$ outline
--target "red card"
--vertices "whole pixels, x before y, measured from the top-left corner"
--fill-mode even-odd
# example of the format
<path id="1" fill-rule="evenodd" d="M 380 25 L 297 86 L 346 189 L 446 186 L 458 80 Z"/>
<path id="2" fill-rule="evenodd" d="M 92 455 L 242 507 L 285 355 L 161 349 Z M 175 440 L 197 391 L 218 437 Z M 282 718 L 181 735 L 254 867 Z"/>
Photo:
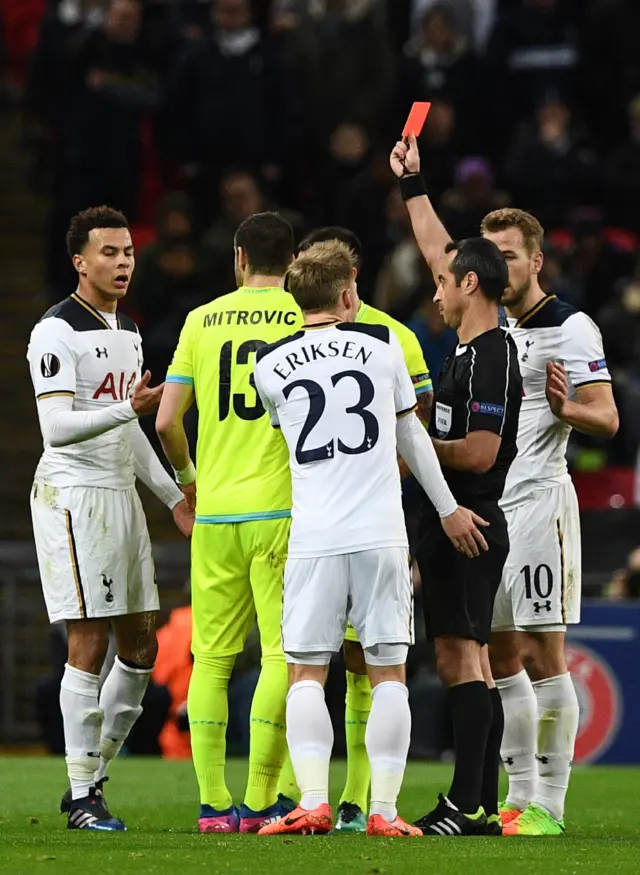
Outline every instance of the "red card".
<path id="1" fill-rule="evenodd" d="M 431 102 L 414 102 L 403 130 L 402 135 L 403 138 L 407 137 L 412 133 L 417 137 L 419 137 L 431 107 Z"/>

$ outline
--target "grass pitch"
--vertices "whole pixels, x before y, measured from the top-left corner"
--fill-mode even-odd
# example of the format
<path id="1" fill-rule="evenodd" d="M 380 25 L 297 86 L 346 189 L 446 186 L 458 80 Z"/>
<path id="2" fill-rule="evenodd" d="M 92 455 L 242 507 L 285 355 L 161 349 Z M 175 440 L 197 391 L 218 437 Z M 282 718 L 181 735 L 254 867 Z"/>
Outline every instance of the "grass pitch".
<path id="1" fill-rule="evenodd" d="M 359 835 L 299 838 L 200 835 L 195 831 L 198 806 L 196 786 L 190 763 L 166 763 L 158 760 L 128 759 L 115 762 L 106 791 L 111 809 L 125 820 L 130 830 L 117 835 L 65 830 L 65 818 L 55 812 L 66 781 L 62 759 L 0 758 L 0 874 L 7 875 L 104 873 L 108 875 L 164 875 L 274 873 L 281 875 L 407 875 L 426 872 L 436 875 L 518 875 L 581 875 L 640 872 L 640 769 L 626 768 L 579 768 L 574 771 L 567 815 L 568 835 L 549 839 L 485 838 L 371 839 Z M 450 767 L 427 764 L 410 764 L 400 802 L 400 811 L 409 820 L 421 815 L 435 803 L 437 792 L 447 789 Z M 228 767 L 229 787 L 240 802 L 246 775 L 246 762 L 234 761 Z M 333 771 L 332 788 L 339 792 L 345 773 L 340 762 Z"/>

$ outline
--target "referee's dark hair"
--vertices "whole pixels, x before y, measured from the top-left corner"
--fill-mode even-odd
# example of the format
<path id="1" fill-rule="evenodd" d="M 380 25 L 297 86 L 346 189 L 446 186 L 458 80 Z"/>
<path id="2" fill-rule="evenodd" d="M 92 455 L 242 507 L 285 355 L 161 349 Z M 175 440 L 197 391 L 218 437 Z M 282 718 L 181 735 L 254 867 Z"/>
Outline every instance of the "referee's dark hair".
<path id="1" fill-rule="evenodd" d="M 101 228 L 129 228 L 128 220 L 123 213 L 107 206 L 102 205 L 88 208 L 72 217 L 66 237 L 67 252 L 72 260 L 75 255 L 81 254 L 89 241 L 90 230 Z"/>
<path id="2" fill-rule="evenodd" d="M 284 275 L 291 262 L 295 250 L 294 232 L 290 223 L 276 212 L 264 212 L 254 214 L 243 221 L 237 229 L 234 240 L 235 247 L 243 249 L 252 273 L 273 276 Z"/>
<path id="3" fill-rule="evenodd" d="M 355 257 L 356 261 L 356 267 L 359 271 L 362 258 L 362 244 L 359 238 L 354 232 L 347 228 L 342 226 L 325 226 L 313 230 L 300 242 L 298 249 L 298 253 L 304 252 L 317 243 L 336 240 L 344 244 L 351 250 Z"/>
<path id="4" fill-rule="evenodd" d="M 476 274 L 480 291 L 488 299 L 499 304 L 508 285 L 508 268 L 505 257 L 496 245 L 491 241 L 482 237 L 475 237 L 457 241 L 450 241 L 445 248 L 445 254 L 456 252 L 455 256 L 451 263 L 450 268 L 455 278 L 456 285 L 460 286 L 465 276 L 470 273 Z"/>

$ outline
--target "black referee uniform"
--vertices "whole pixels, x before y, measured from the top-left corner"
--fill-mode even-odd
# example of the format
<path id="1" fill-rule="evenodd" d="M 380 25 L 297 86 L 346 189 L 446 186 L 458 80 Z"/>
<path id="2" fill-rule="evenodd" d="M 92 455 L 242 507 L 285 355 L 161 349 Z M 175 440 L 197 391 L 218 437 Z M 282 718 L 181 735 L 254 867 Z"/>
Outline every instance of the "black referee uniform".
<path id="1" fill-rule="evenodd" d="M 483 474 L 441 466 L 452 492 L 459 504 L 477 513 L 491 525 L 482 529 L 489 548 L 472 560 L 456 550 L 444 532 L 433 506 L 425 506 L 420 522 L 420 540 L 417 557 L 422 579 L 424 612 L 428 638 L 472 639 L 482 645 L 489 641 L 494 600 L 510 547 L 505 517 L 499 505 L 509 467 L 517 454 L 516 438 L 522 394 L 522 384 L 515 342 L 498 326 L 479 335 L 466 344 L 459 344 L 444 364 L 429 430 L 433 437 L 443 441 L 462 440 L 473 431 L 487 431 L 502 438 L 493 466 Z M 437 808 L 416 823 L 428 835 L 473 835 L 502 834 L 497 810 L 500 743 L 504 724 L 499 692 L 494 688 L 489 691 L 483 681 L 463 682 L 450 686 L 455 755 L 455 769 L 448 797 L 441 796 Z"/>
<path id="2" fill-rule="evenodd" d="M 474 639 L 483 644 L 489 641 L 493 604 L 509 549 L 509 542 L 505 517 L 498 503 L 502 495 L 508 470 L 517 453 L 516 439 L 522 392 L 522 383 L 514 340 L 502 329 L 495 328 L 480 335 L 466 345 L 458 345 L 445 362 L 436 395 L 430 429 L 431 436 L 445 441 L 465 438 L 468 433 L 481 430 L 495 433 L 502 439 L 494 466 L 486 474 L 442 468 L 453 495 L 459 504 L 474 511 L 491 524 L 482 530 L 490 549 L 472 560 L 456 550 L 443 530 L 436 512 L 431 503 L 425 503 L 420 525 L 420 538 L 417 557 L 423 584 L 425 619 L 428 637 L 449 636 Z"/>
<path id="3" fill-rule="evenodd" d="M 432 506 L 423 509 L 417 558 L 421 574 L 427 635 L 435 640 L 439 676 L 449 689 L 455 759 L 454 775 L 447 796 L 440 794 L 437 807 L 416 822 L 426 835 L 454 836 L 503 833 L 498 808 L 499 759 L 504 717 L 499 691 L 489 683 L 482 647 L 490 637 L 493 605 L 509 549 L 507 523 L 499 505 L 507 473 L 517 453 L 516 439 L 522 394 L 522 384 L 515 342 L 499 327 L 499 304 L 509 283 L 507 261 L 496 245 L 483 237 L 445 243 L 443 257 L 425 253 L 438 284 L 434 298 L 446 324 L 456 330 L 460 343 L 446 361 L 440 379 L 430 427 L 444 475 L 457 501 L 490 523 L 482 529 L 489 548 L 470 560 L 452 546 Z M 399 182 L 402 198 L 408 202 L 412 225 L 434 223 L 421 174 L 406 170 Z M 394 151 L 395 163 L 406 149 L 399 143 Z"/>

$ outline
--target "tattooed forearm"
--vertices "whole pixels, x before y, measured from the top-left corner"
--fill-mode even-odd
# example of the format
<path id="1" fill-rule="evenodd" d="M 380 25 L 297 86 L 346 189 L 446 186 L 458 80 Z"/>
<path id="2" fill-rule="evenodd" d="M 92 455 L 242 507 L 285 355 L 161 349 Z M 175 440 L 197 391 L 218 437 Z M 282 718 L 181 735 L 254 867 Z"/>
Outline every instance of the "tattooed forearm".
<path id="1" fill-rule="evenodd" d="M 419 418 L 425 426 L 429 425 L 431 416 L 434 394 L 432 391 L 421 392 L 417 397 L 417 402 L 418 406 L 416 412 Z"/>

